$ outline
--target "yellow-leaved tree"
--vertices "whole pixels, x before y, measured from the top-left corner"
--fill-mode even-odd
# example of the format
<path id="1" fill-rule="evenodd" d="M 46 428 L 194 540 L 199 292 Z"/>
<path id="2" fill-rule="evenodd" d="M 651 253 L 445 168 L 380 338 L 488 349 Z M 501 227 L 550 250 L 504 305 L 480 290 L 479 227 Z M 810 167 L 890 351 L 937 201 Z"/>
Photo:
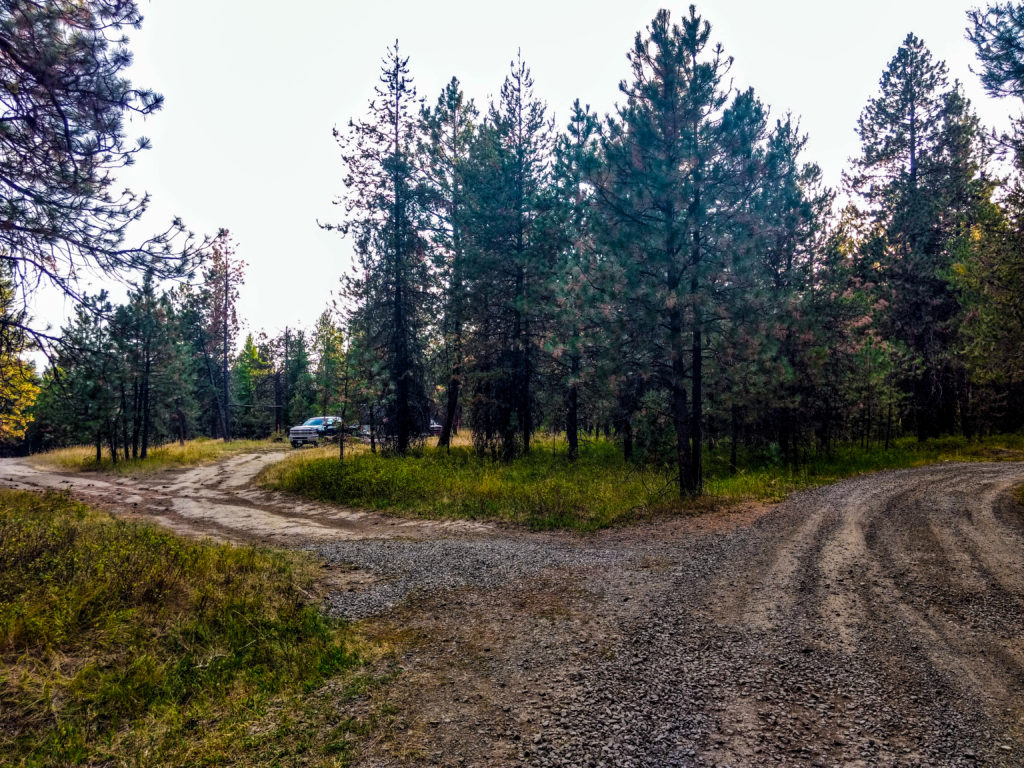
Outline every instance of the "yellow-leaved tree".
<path id="1" fill-rule="evenodd" d="M 22 355 L 30 346 L 25 330 L 23 312 L 17 311 L 14 285 L 6 268 L 0 271 L 0 444 L 22 439 L 32 418 L 30 411 L 39 391 L 36 374 L 33 365 L 22 360 Z"/>

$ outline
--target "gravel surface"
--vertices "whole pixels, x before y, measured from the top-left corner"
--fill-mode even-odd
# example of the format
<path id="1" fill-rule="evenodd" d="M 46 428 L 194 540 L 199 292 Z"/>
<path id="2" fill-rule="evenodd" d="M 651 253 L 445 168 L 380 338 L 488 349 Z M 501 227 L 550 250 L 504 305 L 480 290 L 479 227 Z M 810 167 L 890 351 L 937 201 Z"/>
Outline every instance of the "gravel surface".
<path id="1" fill-rule="evenodd" d="M 327 599 L 329 610 L 335 615 L 355 619 L 382 614 L 410 598 L 444 590 L 477 589 L 492 589 L 519 582 L 551 569 L 575 569 L 621 563 L 625 557 L 620 549 L 567 543 L 563 537 L 504 536 L 497 538 L 468 538 L 417 540 L 358 540 L 318 545 L 309 549 L 328 564 L 363 569 L 372 574 L 372 579 L 361 586 L 330 594 Z"/>
<path id="2" fill-rule="evenodd" d="M 1023 765 L 1024 642 L 1024 543 L 1019 526 L 1000 523 L 993 509 L 1006 502 L 999 492 L 1024 478 L 1021 465 L 956 465 L 864 477 L 798 496 L 773 515 L 728 536 L 688 540 L 645 616 L 623 622 L 622 636 L 607 660 L 587 663 L 576 673 L 577 684 L 560 692 L 550 728 L 521 756 L 541 766 L 691 766 L 695 765 L 934 766 Z"/>
<path id="3" fill-rule="evenodd" d="M 365 752 L 362 765 L 711 766 L 1024 766 L 1024 524 L 1006 489 L 1024 480 L 1024 465 L 1007 463 L 946 465 L 865 476 L 803 494 L 751 520 L 717 527 L 668 523 L 612 532 L 587 539 L 521 536 L 484 541 L 370 542 L 326 545 L 321 554 L 372 572 L 378 578 L 362 592 L 332 596 L 331 609 L 349 616 L 380 612 L 412 595 L 400 620 L 417 628 L 426 639 L 404 659 L 408 679 L 393 700 L 405 714 L 392 738 Z M 532 608 L 523 610 L 525 588 L 540 583 Z M 409 751 L 409 743 L 434 746 L 426 752 Z M 558 615 L 536 618 L 558 601 Z M 501 622 L 512 616 L 514 635 Z"/>

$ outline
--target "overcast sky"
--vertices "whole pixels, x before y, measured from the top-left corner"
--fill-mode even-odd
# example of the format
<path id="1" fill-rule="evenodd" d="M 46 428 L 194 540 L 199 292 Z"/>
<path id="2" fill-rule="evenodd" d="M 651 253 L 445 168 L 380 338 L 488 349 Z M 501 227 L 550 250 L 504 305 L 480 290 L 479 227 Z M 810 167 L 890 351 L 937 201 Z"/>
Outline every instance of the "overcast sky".
<path id="1" fill-rule="evenodd" d="M 296 0 L 286 3 L 257 0 L 143 0 L 144 28 L 132 35 L 134 82 L 165 94 L 164 110 L 129 127 L 131 135 L 148 135 L 154 143 L 124 180 L 154 196 L 149 226 L 155 231 L 176 214 L 198 233 L 230 228 L 238 243 L 238 253 L 249 265 L 239 308 L 249 330 L 275 333 L 287 326 L 312 326 L 351 259 L 349 246 L 338 234 L 319 230 L 316 221 L 337 221 L 341 211 L 331 203 L 342 190 L 340 154 L 330 131 L 365 113 L 386 47 L 398 38 L 421 95 L 433 103 L 441 87 L 455 74 L 481 108 L 497 93 L 518 47 L 533 72 L 536 89 L 562 125 L 572 100 L 577 97 L 604 116 L 619 101 L 618 82 L 627 76 L 626 51 L 663 3 L 568 0 L 522 0 L 516 3 L 464 1 Z M 1011 104 L 986 98 L 970 68 L 974 53 L 964 37 L 968 4 L 955 0 L 863 0 L 854 3 L 823 0 L 705 0 L 697 9 L 713 26 L 713 36 L 735 60 L 732 73 L 736 87 L 752 86 L 777 117 L 791 110 L 810 137 L 807 158 L 821 165 L 828 183 L 838 184 L 847 159 L 858 152 L 854 124 L 867 99 L 877 92 L 879 76 L 909 31 L 916 33 L 964 86 L 986 124 L 1006 127 Z M 46 322 L 62 323 L 62 307 L 57 302 L 38 310 Z M 675 18 L 687 11 L 687 4 L 669 6 Z"/>

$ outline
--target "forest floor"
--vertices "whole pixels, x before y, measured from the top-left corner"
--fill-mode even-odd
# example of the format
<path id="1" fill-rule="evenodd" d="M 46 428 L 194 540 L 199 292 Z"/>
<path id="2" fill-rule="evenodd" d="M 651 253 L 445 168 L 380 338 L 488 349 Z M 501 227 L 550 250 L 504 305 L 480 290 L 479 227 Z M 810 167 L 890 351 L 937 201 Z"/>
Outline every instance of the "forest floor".
<path id="1" fill-rule="evenodd" d="M 133 477 L 66 475 L 19 460 L 0 461 L 0 485 L 29 489 L 63 489 L 91 504 L 163 524 L 180 533 L 311 550 L 323 560 L 327 611 L 362 621 L 360 630 L 396 644 L 401 675 L 365 695 L 377 729 L 357 746 L 356 765 L 719 766 L 1020 766 L 1024 762 L 1024 509 L 1011 492 L 1024 481 L 1023 463 L 952 463 L 865 475 L 797 494 L 778 505 L 749 504 L 692 517 L 667 517 L 590 534 L 532 533 L 519 528 L 466 521 L 409 520 L 303 501 L 257 489 L 251 480 L 279 454 L 237 456 L 218 465 Z"/>

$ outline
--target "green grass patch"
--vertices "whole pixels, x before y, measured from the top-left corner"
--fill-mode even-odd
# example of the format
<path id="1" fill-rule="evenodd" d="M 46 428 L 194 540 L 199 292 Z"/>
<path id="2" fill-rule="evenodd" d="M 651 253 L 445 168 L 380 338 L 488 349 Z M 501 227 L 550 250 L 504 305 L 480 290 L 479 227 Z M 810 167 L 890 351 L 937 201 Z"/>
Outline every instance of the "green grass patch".
<path id="1" fill-rule="evenodd" d="M 586 441 L 577 462 L 569 462 L 562 442 L 554 451 L 541 441 L 532 453 L 508 464 L 479 456 L 467 447 L 453 448 L 449 453 L 428 447 L 406 458 L 384 457 L 364 451 L 348 453 L 344 465 L 338 462 L 335 449 L 298 452 L 268 468 L 258 480 L 264 487 L 298 494 L 314 499 L 434 518 L 475 518 L 505 520 L 538 529 L 596 530 L 660 512 L 690 512 L 707 508 L 707 504 L 781 500 L 793 492 L 862 473 L 946 461 L 1024 459 L 1024 436 L 1015 435 L 971 441 L 960 438 L 945 438 L 921 443 L 911 438 L 895 441 L 888 450 L 841 446 L 830 455 L 810 455 L 797 470 L 781 465 L 776 452 L 743 452 L 740 471 L 732 475 L 728 469 L 728 449 L 721 447 L 707 453 L 705 498 L 694 501 L 679 501 L 672 469 L 664 466 L 645 467 L 623 460 L 619 447 L 606 440 Z"/>
<path id="2" fill-rule="evenodd" d="M 264 487 L 296 493 L 316 499 L 384 510 L 398 510 L 432 518 L 479 518 L 509 520 L 538 529 L 562 528 L 597 529 L 631 518 L 662 503 L 671 478 L 663 469 L 647 469 L 622 461 L 615 445 L 602 440 L 587 444 L 577 462 L 570 462 L 562 449 L 555 452 L 541 447 L 509 464 L 476 455 L 470 447 L 455 447 L 449 453 L 429 447 L 407 458 L 386 458 L 364 451 L 347 455 L 344 465 L 337 461 L 336 449 L 329 456 L 320 451 L 299 452 L 269 467 L 258 480 Z"/>
<path id="3" fill-rule="evenodd" d="M 107 765 L 195 766 L 204 765 L 345 765 L 356 741 L 373 723 L 352 716 L 344 728 L 346 691 L 366 672 L 365 663 L 381 650 L 344 623 L 326 618 L 314 604 L 316 563 L 298 554 L 183 540 L 150 525 L 120 521 L 59 495 L 0 491 L 0 730 L 0 766 Z"/>
<path id="4" fill-rule="evenodd" d="M 213 463 L 243 453 L 285 450 L 289 444 L 264 440 L 240 440 L 228 442 L 203 438 L 187 441 L 182 445 L 176 442 L 150 448 L 146 459 L 127 460 L 120 458 L 116 464 L 111 460 L 108 451 L 104 450 L 101 461 L 95 462 L 95 446 L 76 446 L 54 450 L 33 456 L 33 461 L 44 466 L 77 472 L 102 471 L 124 474 L 144 472 Z"/>

